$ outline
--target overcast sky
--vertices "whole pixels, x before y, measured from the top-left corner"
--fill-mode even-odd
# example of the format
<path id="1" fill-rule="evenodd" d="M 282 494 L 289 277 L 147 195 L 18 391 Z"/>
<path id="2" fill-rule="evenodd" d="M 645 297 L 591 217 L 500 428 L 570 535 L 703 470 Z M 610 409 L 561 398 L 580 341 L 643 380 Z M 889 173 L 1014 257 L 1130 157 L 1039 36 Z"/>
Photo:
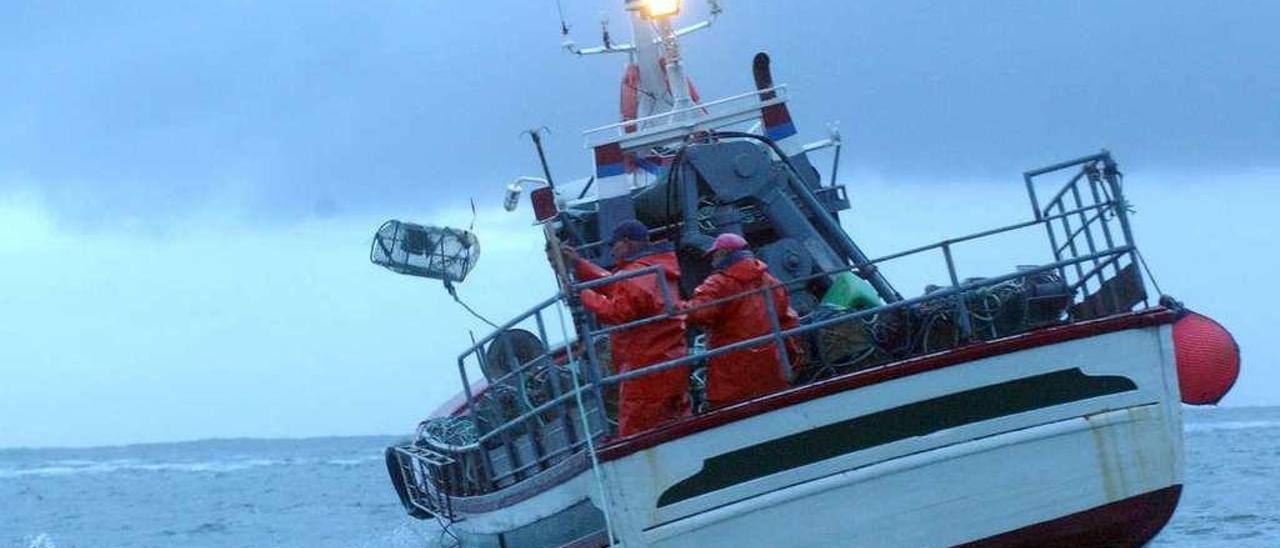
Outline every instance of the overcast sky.
<path id="1" fill-rule="evenodd" d="M 290 436 L 401 432 L 456 389 L 453 361 L 475 323 L 434 285 L 386 273 L 367 263 L 368 237 L 387 217 L 466 225 L 469 198 L 480 204 L 481 265 L 462 290 L 485 313 L 506 317 L 550 294 L 552 280 L 523 264 L 541 265 L 538 236 L 524 217 L 498 213 L 502 184 L 539 168 L 522 130 L 547 125 L 552 166 L 562 178 L 584 176 L 590 166 L 579 131 L 615 120 L 621 58 L 579 59 L 560 51 L 555 2 L 417 2 L 18 2 L 0 18 L 0 445 L 79 445 L 236 436 Z M 750 90 L 750 59 L 760 49 L 772 53 L 776 79 L 790 85 L 801 134 L 819 140 L 828 122 L 840 122 L 848 146 L 843 168 L 857 208 L 844 219 L 873 255 L 957 232 L 1023 220 L 1027 213 L 1018 175 L 1025 169 L 1109 147 L 1126 168 L 1140 241 L 1165 290 L 1212 314 L 1235 330 L 1245 348 L 1245 375 L 1227 404 L 1280 404 L 1276 351 L 1263 346 L 1280 317 L 1271 292 L 1277 222 L 1270 208 L 1280 202 L 1280 41 L 1273 36 L 1280 5 L 1273 2 L 884 2 L 728 0 L 714 29 L 686 39 L 688 69 L 706 98 Z M 628 36 L 619 1 L 563 0 L 575 40 L 597 42 L 600 14 L 609 12 L 615 38 Z M 977 276 L 1009 265 L 980 252 L 969 265 Z M 924 276 L 898 284 L 915 292 Z"/>

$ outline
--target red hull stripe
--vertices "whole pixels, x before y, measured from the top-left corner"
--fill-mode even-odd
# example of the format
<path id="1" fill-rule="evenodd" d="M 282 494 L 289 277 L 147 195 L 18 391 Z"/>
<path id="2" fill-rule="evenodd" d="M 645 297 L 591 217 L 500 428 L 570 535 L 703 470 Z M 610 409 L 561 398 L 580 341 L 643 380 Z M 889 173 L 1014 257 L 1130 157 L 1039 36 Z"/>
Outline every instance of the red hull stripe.
<path id="1" fill-rule="evenodd" d="M 975 343 L 949 351 L 914 358 L 787 390 L 672 423 L 657 429 L 614 441 L 600 449 L 599 458 L 603 461 L 615 460 L 660 444 L 740 420 L 804 402 L 859 388 L 890 381 L 921 373 L 1022 350 L 1127 330 L 1169 324 L 1176 320 L 1177 315 L 1168 309 L 1156 308 L 1150 310 L 1034 331 L 997 340 Z"/>
<path id="2" fill-rule="evenodd" d="M 962 545 L 958 548 L 1034 548 L 1050 546 L 1073 547 L 1138 547 L 1152 539 L 1169 521 L 1180 499 L 1181 485 L 1169 487 L 1064 517 Z M 608 546 L 607 535 L 603 530 L 563 546 L 560 548 L 594 548 Z"/>
<path id="3" fill-rule="evenodd" d="M 1180 499 L 1181 485 L 1174 486 L 1129 498 L 1075 514 L 962 545 L 963 548 L 1001 548 L 1059 546 L 1088 547 L 1138 547 L 1148 542 L 1168 523 Z"/>

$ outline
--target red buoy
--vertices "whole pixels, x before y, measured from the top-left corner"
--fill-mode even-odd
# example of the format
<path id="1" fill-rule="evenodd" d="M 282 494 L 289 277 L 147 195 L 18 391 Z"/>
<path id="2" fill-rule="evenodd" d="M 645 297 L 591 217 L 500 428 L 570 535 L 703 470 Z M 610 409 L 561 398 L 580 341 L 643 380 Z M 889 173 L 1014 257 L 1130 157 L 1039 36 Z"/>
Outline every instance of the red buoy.
<path id="1" fill-rule="evenodd" d="M 1218 403 L 1230 390 L 1238 378 L 1240 367 L 1240 350 L 1232 335 L 1222 326 L 1208 317 L 1195 313 L 1188 313 L 1173 325 L 1173 336 L 1177 369 L 1182 402 L 1193 405 L 1212 405 Z"/>
<path id="2" fill-rule="evenodd" d="M 621 114 L 623 122 L 634 120 L 639 116 L 639 92 L 641 81 L 639 66 L 634 63 L 630 63 L 626 67 L 621 88 Z M 634 133 L 637 129 L 637 125 L 631 124 L 624 126 L 624 133 Z"/>

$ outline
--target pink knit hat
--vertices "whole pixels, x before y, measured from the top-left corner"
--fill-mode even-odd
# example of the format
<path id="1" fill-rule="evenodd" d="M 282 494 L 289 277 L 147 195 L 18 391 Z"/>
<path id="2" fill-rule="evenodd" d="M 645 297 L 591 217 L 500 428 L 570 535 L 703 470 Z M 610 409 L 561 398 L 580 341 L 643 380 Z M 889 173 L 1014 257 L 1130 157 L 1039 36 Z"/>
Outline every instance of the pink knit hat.
<path id="1" fill-rule="evenodd" d="M 748 242 L 741 236 L 731 233 L 727 233 L 717 236 L 712 245 L 706 250 L 705 254 L 709 255 L 718 250 L 735 251 L 744 249 L 748 247 Z"/>

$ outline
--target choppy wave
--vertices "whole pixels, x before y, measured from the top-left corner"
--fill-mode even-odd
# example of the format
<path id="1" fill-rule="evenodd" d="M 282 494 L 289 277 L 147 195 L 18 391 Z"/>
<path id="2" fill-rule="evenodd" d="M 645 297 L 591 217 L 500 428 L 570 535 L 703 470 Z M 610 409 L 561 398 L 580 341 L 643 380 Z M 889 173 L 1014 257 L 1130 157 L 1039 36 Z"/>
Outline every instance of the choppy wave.
<path id="1" fill-rule="evenodd" d="M 0 451 L 0 548 L 60 548 L 66 546 L 178 546 L 193 548 L 221 548 L 225 546 L 269 546 L 281 548 L 396 548 L 452 546 L 435 521 L 418 521 L 406 516 L 385 475 L 381 449 L 396 437 L 360 439 L 278 440 L 233 440 L 103 448 Z M 1186 489 L 1173 520 L 1150 545 L 1159 548 L 1274 548 L 1280 535 L 1280 513 L 1275 504 L 1276 459 L 1280 454 L 1280 408 L 1192 410 L 1186 413 Z"/>
<path id="2" fill-rule="evenodd" d="M 351 458 L 264 459 L 256 458 L 190 462 L 152 462 L 129 459 L 121 459 L 102 461 L 76 460 L 64 460 L 50 461 L 33 466 L 18 468 L 0 468 L 0 478 L 47 477 L 93 474 L 109 474 L 123 472 L 175 472 L 198 473 L 226 473 L 258 468 L 286 466 L 337 466 L 348 467 L 357 466 L 382 459 L 381 454 Z"/>
<path id="3" fill-rule="evenodd" d="M 27 548 L 57 548 L 50 535 L 46 533 L 39 533 L 41 534 L 26 537 L 25 542 L 27 544 Z"/>
<path id="4" fill-rule="evenodd" d="M 1223 422 L 1193 423 L 1184 424 L 1184 431 L 1190 433 L 1243 430 L 1280 428 L 1280 421 L 1227 421 Z"/>

